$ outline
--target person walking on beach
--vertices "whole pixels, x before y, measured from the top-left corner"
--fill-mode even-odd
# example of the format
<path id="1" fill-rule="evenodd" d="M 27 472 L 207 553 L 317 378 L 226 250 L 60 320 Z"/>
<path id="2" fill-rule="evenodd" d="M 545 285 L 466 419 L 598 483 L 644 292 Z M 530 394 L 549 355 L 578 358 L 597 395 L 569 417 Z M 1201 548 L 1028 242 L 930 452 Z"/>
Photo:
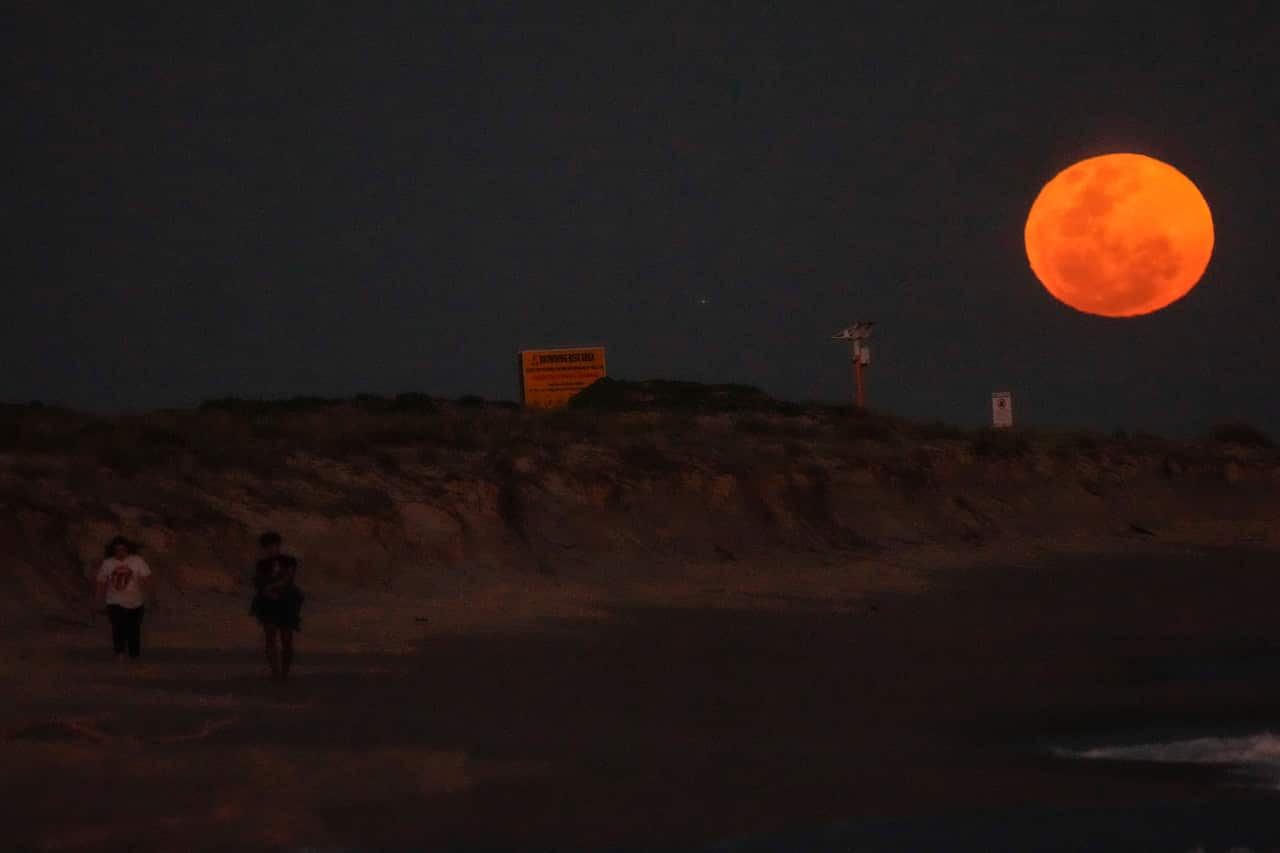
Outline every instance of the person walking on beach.
<path id="1" fill-rule="evenodd" d="M 263 628 L 265 653 L 272 677 L 280 681 L 287 680 L 293 658 L 293 634 L 300 629 L 300 611 L 304 595 L 295 582 L 297 567 L 297 559 L 283 553 L 282 537 L 276 532 L 265 532 L 258 540 L 263 554 L 256 564 L 254 580 L 256 591 L 251 610 Z"/>
<path id="2" fill-rule="evenodd" d="M 136 546 L 123 536 L 116 536 L 107 546 L 104 560 L 96 576 L 96 601 L 99 607 L 105 605 L 112 629 L 112 639 L 116 660 L 123 660 L 127 651 L 130 660 L 138 660 L 141 652 L 141 628 L 145 610 L 146 597 L 151 585 L 152 573 L 145 561 L 138 555 Z"/>

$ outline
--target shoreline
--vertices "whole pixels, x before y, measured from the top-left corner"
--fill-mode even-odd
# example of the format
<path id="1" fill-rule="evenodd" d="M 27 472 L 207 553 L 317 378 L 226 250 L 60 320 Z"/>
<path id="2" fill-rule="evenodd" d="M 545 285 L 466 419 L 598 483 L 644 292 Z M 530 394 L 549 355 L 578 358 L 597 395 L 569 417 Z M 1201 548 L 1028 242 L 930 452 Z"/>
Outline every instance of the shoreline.
<path id="1" fill-rule="evenodd" d="M 52 630 L 30 638 L 26 659 L 10 661 L 23 721 L 80 720 L 100 741 L 68 729 L 32 728 L 4 742 L 14 760 L 0 774 L 0 789 L 22 815 L 17 838 L 43 849 L 84 849 L 113 842 L 165 850 L 196 827 L 212 846 L 511 846 L 693 848 L 718 841 L 843 823 L 932 821 L 932 816 L 1033 808 L 1078 809 L 1276 800 L 1270 793 L 1233 791 L 1211 768 L 1067 761 L 1029 747 L 1088 732 L 1102 735 L 1160 721 L 1193 729 L 1244 718 L 1280 721 L 1280 682 L 1266 678 L 1268 659 L 1220 679 L 1168 668 L 1170 656 L 1209 666 L 1270 645 L 1271 607 L 1280 591 L 1275 552 L 1252 549 L 1183 551 L 1146 543 L 1109 555 L 1071 553 L 987 567 L 934 565 L 923 555 L 903 555 L 897 569 L 822 556 L 777 567 L 715 566 L 624 585 L 530 576 L 484 587 L 463 582 L 428 599 L 349 589 L 344 598 L 324 590 L 308 603 L 294 683 L 279 688 L 261 676 L 256 629 L 232 596 L 192 600 L 150 625 L 143 667 L 126 673 L 95 657 L 105 628 Z M 50 788 L 71 802 L 86 798 L 104 761 L 162 809 L 141 827 L 121 827 L 104 805 L 68 812 L 32 792 Z M 280 812 L 264 820 L 255 805 L 267 790 L 278 792 Z"/>

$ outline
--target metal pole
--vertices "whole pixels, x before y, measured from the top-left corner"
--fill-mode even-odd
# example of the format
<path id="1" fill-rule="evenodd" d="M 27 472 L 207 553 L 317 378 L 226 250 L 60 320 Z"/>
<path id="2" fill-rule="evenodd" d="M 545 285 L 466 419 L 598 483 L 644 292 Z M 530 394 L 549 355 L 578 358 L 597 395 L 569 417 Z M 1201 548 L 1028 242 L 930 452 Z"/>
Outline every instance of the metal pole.
<path id="1" fill-rule="evenodd" d="M 862 370 L 861 341 L 855 339 L 850 345 L 851 360 L 853 368 L 855 392 L 854 397 L 854 401 L 859 408 L 864 407 L 864 387 Z"/>
<path id="2" fill-rule="evenodd" d="M 864 389 L 862 367 L 862 363 L 860 358 L 855 358 L 855 365 L 856 389 L 856 400 L 858 408 L 864 408 Z"/>

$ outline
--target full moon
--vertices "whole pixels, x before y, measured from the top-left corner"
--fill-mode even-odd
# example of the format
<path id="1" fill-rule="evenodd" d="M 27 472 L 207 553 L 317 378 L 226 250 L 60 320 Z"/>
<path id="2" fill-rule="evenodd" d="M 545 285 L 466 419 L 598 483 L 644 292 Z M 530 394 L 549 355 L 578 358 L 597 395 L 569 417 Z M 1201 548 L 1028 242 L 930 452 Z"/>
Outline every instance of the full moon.
<path id="1" fill-rule="evenodd" d="M 1214 245 L 1214 227 L 1208 204 L 1194 183 L 1173 166 L 1140 154 L 1116 153 L 1085 159 L 1062 171 L 1045 185 L 1032 205 L 1025 227 L 1025 246 L 1032 270 L 1053 297 L 1082 312 L 1109 317 L 1132 317 L 1156 312 L 1183 297 L 1197 284 L 1208 265 Z"/>

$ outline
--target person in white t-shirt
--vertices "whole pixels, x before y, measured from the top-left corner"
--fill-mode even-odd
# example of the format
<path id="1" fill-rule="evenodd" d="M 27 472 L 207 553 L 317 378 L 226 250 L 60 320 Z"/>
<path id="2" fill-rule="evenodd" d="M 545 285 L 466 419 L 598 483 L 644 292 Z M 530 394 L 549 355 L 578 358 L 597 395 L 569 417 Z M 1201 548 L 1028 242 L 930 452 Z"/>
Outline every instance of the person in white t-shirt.
<path id="1" fill-rule="evenodd" d="M 106 556 L 97 573 L 97 601 L 100 607 L 105 604 L 112 628 L 113 645 L 117 661 L 123 659 L 127 650 L 130 660 L 139 658 L 141 650 L 141 626 L 145 610 L 146 597 L 151 585 L 152 573 L 144 560 L 138 555 L 136 546 L 126 538 L 117 535 L 107 546 Z"/>

